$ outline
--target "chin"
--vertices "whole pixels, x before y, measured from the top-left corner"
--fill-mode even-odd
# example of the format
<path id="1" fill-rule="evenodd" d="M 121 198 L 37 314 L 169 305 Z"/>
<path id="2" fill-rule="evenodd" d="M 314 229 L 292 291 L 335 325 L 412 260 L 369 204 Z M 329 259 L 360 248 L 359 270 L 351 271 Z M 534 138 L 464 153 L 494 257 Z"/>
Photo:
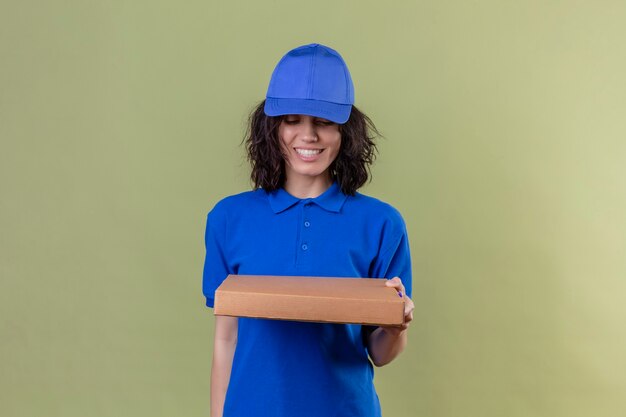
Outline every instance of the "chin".
<path id="1" fill-rule="evenodd" d="M 308 167 L 306 168 L 298 169 L 294 169 L 293 172 L 295 174 L 304 177 L 312 177 L 310 178 L 325 176 L 326 170 L 324 169 L 312 169 L 312 167 Z"/>
<path id="2" fill-rule="evenodd" d="M 323 175 L 324 174 L 323 170 L 322 172 L 318 171 L 308 171 L 304 172 L 298 172 L 299 175 L 310 177 L 318 177 Z"/>

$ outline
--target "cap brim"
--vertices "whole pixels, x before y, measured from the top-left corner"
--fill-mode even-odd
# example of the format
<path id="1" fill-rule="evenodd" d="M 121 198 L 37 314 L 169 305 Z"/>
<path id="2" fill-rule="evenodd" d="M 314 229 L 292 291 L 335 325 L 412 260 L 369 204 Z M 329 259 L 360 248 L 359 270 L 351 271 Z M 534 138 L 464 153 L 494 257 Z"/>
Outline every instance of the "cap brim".
<path id="1" fill-rule="evenodd" d="M 265 102 L 264 109 L 266 115 L 271 116 L 277 116 L 291 114 L 302 114 L 327 119 L 336 123 L 341 124 L 345 123 L 349 118 L 352 108 L 352 104 L 340 104 L 317 100 L 282 98 L 275 98 L 267 97 Z"/>

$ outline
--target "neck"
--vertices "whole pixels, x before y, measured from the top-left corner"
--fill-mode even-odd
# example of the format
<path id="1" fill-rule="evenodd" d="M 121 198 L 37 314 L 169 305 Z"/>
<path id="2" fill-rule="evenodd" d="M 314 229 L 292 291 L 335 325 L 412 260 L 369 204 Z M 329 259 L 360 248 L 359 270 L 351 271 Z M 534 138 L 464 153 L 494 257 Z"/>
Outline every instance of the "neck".
<path id="1" fill-rule="evenodd" d="M 325 192 L 332 184 L 332 179 L 328 176 L 304 177 L 287 176 L 284 186 L 284 189 L 293 196 L 301 199 L 317 197 Z"/>

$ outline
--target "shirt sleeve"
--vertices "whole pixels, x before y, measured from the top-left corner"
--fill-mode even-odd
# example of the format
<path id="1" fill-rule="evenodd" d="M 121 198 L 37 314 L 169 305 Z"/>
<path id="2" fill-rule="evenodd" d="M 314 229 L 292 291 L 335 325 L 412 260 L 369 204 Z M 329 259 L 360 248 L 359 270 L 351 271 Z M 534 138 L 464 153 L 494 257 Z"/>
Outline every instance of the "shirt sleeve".
<path id="1" fill-rule="evenodd" d="M 372 274 L 373 277 L 382 277 L 390 279 L 397 276 L 401 279 L 406 291 L 406 295 L 412 297 L 412 275 L 411 260 L 408 236 L 406 226 L 399 213 L 393 222 L 393 226 L 389 228 L 388 237 L 383 238 L 384 245 L 375 262 Z"/>
<path id="2" fill-rule="evenodd" d="M 397 276 L 401 279 L 408 297 L 412 297 L 412 274 L 409 241 L 406 227 L 403 220 L 398 213 L 390 232 L 383 236 L 383 240 L 386 244 L 375 261 L 371 276 L 390 279 Z M 368 341 L 370 334 L 378 327 L 374 326 L 363 326 L 362 335 L 364 346 L 368 347 Z"/>
<path id="3" fill-rule="evenodd" d="M 203 293 L 206 298 L 206 306 L 213 308 L 215 291 L 228 275 L 232 273 L 231 269 L 228 264 L 226 252 L 227 222 L 226 216 L 218 210 L 214 209 L 207 215 L 207 220 L 205 234 L 205 244 L 206 252 L 203 273 Z"/>

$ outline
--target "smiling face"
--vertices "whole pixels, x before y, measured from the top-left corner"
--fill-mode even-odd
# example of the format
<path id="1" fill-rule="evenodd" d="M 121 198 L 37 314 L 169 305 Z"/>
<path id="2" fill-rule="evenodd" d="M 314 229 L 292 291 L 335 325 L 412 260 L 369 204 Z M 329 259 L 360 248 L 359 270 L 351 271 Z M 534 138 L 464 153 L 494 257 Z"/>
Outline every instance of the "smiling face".
<path id="1" fill-rule="evenodd" d="M 305 115 L 285 115 L 280 125 L 278 132 L 285 157 L 285 171 L 287 183 L 304 183 L 309 184 L 316 182 L 329 186 L 332 182 L 329 170 L 330 166 L 339 153 L 341 142 L 341 135 L 339 129 L 339 125 L 326 119 Z"/>

